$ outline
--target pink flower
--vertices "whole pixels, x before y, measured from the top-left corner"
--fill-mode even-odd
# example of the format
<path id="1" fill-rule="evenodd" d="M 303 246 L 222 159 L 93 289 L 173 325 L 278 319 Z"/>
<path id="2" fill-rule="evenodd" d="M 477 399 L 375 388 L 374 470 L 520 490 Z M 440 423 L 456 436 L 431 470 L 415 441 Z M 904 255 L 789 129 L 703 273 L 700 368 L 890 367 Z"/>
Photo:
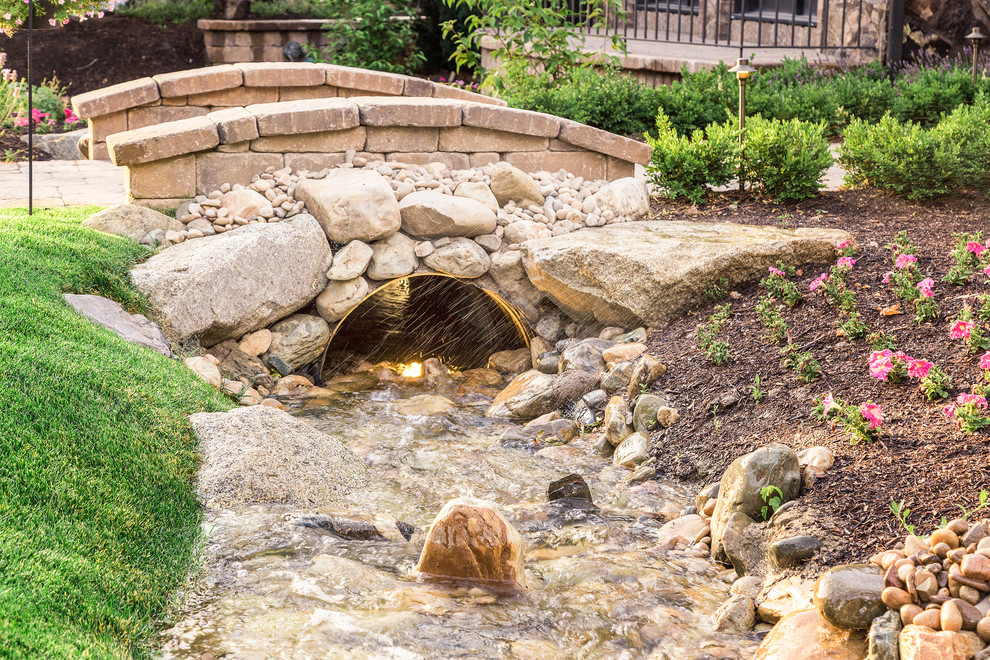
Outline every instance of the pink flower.
<path id="1" fill-rule="evenodd" d="M 958 320 L 950 326 L 950 338 L 955 339 L 968 339 L 972 330 L 975 326 L 975 322 Z"/>
<path id="2" fill-rule="evenodd" d="M 948 420 L 952 420 L 954 416 L 955 410 L 955 406 L 950 404 L 951 405 L 946 405 L 943 409 L 943 413 L 944 417 Z"/>
<path id="3" fill-rule="evenodd" d="M 916 359 L 908 357 L 906 360 L 908 376 L 911 378 L 915 378 L 920 380 L 926 377 L 933 366 L 933 363 L 922 359 Z"/>
<path id="4" fill-rule="evenodd" d="M 914 255 L 906 254 L 901 254 L 896 258 L 895 263 L 895 267 L 899 269 L 907 268 L 918 261 Z"/>
<path id="5" fill-rule="evenodd" d="M 832 393 L 827 393 L 822 400 L 823 412 L 823 416 L 827 417 L 829 413 L 833 410 L 839 410 L 842 408 L 835 401 Z"/>
<path id="6" fill-rule="evenodd" d="M 888 272 L 883 275 L 882 280 L 883 284 L 889 284 L 891 278 L 893 274 L 892 272 Z"/>
<path id="7" fill-rule="evenodd" d="M 967 243 L 967 251 L 972 253 L 979 257 L 987 248 L 983 245 L 978 242 L 971 241 Z"/>
<path id="8" fill-rule="evenodd" d="M 894 369 L 894 364 L 892 359 L 893 353 L 887 349 L 882 351 L 873 351 L 868 358 L 870 375 L 882 381 L 886 381 L 889 373 Z"/>
<path id="9" fill-rule="evenodd" d="M 884 420 L 883 412 L 881 406 L 870 402 L 864 402 L 860 407 L 860 413 L 866 420 L 870 422 L 870 429 L 872 430 L 877 428 L 883 424 Z"/>
<path id="10" fill-rule="evenodd" d="M 929 298 L 933 296 L 932 289 L 934 282 L 932 278 L 925 278 L 916 285 L 923 297 Z"/>
<path id="11" fill-rule="evenodd" d="M 990 350 L 981 357 L 979 364 L 979 368 L 986 370 L 990 370 Z"/>
<path id="12" fill-rule="evenodd" d="M 772 275 L 782 277 L 785 275 L 783 271 L 771 266 L 771 267 L 768 268 L 768 272 Z"/>
<path id="13" fill-rule="evenodd" d="M 814 291 L 823 285 L 828 279 L 828 273 L 821 273 L 817 278 L 810 283 L 809 288 L 810 291 Z"/>
<path id="14" fill-rule="evenodd" d="M 984 274 L 990 277 L 990 265 L 989 265 L 984 268 Z"/>
<path id="15" fill-rule="evenodd" d="M 967 393 L 960 393 L 957 397 L 956 401 L 957 405 L 974 405 L 980 408 L 987 408 L 987 402 L 984 396 Z"/>
<path id="16" fill-rule="evenodd" d="M 57 25 L 57 20 L 53 18 L 50 18 L 48 22 L 53 27 Z"/>
<path id="17" fill-rule="evenodd" d="M 14 127 L 26 127 L 28 124 L 28 119 L 25 117 L 18 117 L 14 119 Z"/>
<path id="18" fill-rule="evenodd" d="M 840 257 L 836 263 L 837 267 L 847 267 L 851 269 L 855 264 L 856 260 L 850 257 Z"/>
<path id="19" fill-rule="evenodd" d="M 851 242 L 850 240 L 846 240 L 837 245 L 836 249 L 841 250 L 843 249 L 851 246 Z"/>

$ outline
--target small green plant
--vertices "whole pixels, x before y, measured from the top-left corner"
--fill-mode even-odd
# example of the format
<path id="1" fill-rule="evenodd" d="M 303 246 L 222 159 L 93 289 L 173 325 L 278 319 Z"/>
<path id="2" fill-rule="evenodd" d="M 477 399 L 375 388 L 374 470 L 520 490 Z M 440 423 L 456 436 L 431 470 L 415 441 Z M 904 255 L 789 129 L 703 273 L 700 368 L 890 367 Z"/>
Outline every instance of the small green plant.
<path id="1" fill-rule="evenodd" d="M 384 0 L 351 0 L 343 5 L 340 18 L 329 22 L 323 26 L 329 46 L 321 48 L 306 44 L 303 49 L 314 61 L 405 74 L 412 73 L 426 62 L 426 58 L 416 44 L 417 31 L 415 18 L 410 16 L 407 10 L 399 8 Z"/>
<path id="2" fill-rule="evenodd" d="M 803 382 L 811 382 L 821 375 L 821 366 L 809 351 L 800 351 L 794 343 L 790 344 L 781 351 L 781 366 L 796 371 L 799 379 Z"/>
<path id="3" fill-rule="evenodd" d="M 875 439 L 884 421 L 884 416 L 882 407 L 869 401 L 864 402 L 857 407 L 853 404 L 848 404 L 839 398 L 828 393 L 815 400 L 816 404 L 813 410 L 814 415 L 823 421 L 832 421 L 833 425 L 840 424 L 850 439 L 850 443 L 871 442 Z"/>
<path id="4" fill-rule="evenodd" d="M 956 244 L 950 255 L 955 262 L 942 281 L 955 285 L 964 285 L 968 283 L 975 269 L 980 266 L 980 255 L 987 249 L 981 244 L 982 238 L 982 231 L 974 234 L 954 233 Z"/>
<path id="5" fill-rule="evenodd" d="M 860 313 L 855 311 L 850 313 L 845 321 L 837 322 L 838 329 L 844 337 L 850 340 L 855 340 L 864 336 L 868 333 L 869 327 L 863 321 Z"/>
<path id="6" fill-rule="evenodd" d="M 764 337 L 765 341 L 771 344 L 776 344 L 788 338 L 789 329 L 781 311 L 783 309 L 777 304 L 773 298 L 768 295 L 762 295 L 756 305 L 755 310 L 762 325 L 767 329 L 767 333 Z"/>
<path id="7" fill-rule="evenodd" d="M 769 275 L 760 281 L 760 286 L 764 288 L 770 295 L 782 301 L 789 307 L 793 307 L 802 301 L 803 297 L 793 281 L 786 279 L 792 268 L 784 270 L 778 267 L 769 267 Z M 778 263 L 779 266 L 783 265 Z"/>
<path id="8" fill-rule="evenodd" d="M 932 366 L 925 377 L 921 379 L 919 389 L 925 396 L 929 400 L 943 399 L 948 397 L 953 383 L 952 378 L 938 366 Z"/>
<path id="9" fill-rule="evenodd" d="M 987 401 L 985 396 L 981 394 L 964 392 L 957 395 L 955 403 L 945 406 L 943 411 L 946 418 L 955 421 L 959 429 L 965 433 L 972 434 L 984 428 L 990 427 L 990 417 L 986 416 L 987 406 Z"/>
<path id="10" fill-rule="evenodd" d="M 956 506 L 961 509 L 962 513 L 961 518 L 965 520 L 969 518 L 970 516 L 987 507 L 990 502 L 990 494 L 986 489 L 981 489 L 978 496 L 978 504 L 973 510 L 969 510 L 964 506 L 958 503 Z"/>
<path id="11" fill-rule="evenodd" d="M 867 341 L 873 350 L 878 351 L 888 350 L 892 351 L 896 350 L 896 337 L 892 335 L 889 335 L 882 331 L 878 331 L 867 336 Z"/>
<path id="12" fill-rule="evenodd" d="M 656 194 L 672 199 L 684 196 L 695 204 L 703 203 L 711 188 L 725 185 L 735 177 L 738 171 L 739 150 L 737 129 L 729 122 L 708 125 L 704 130 L 700 129 L 693 132 L 690 137 L 679 135 L 671 123 L 670 119 L 661 108 L 656 118 L 657 137 L 647 135 L 646 140 L 654 149 L 651 161 L 647 168 L 647 175 L 655 187 Z"/>
<path id="13" fill-rule="evenodd" d="M 728 343 L 717 339 L 731 315 L 731 307 L 728 303 L 716 307 L 708 323 L 697 328 L 697 334 L 699 346 L 709 360 L 719 366 L 726 364 L 729 358 L 729 348 Z"/>
<path id="14" fill-rule="evenodd" d="M 780 488 L 774 485 L 768 485 L 761 488 L 760 494 L 765 504 L 761 508 L 761 514 L 764 520 L 767 520 L 779 509 L 783 502 L 783 494 Z"/>
<path id="15" fill-rule="evenodd" d="M 891 499 L 890 510 L 901 527 L 907 531 L 911 535 L 915 535 L 915 529 L 913 525 L 908 523 L 907 519 L 910 514 L 911 510 L 906 507 L 904 500 L 897 502 Z"/>
<path id="16" fill-rule="evenodd" d="M 977 318 L 985 322 L 990 322 L 990 294 L 981 294 L 978 299 L 980 303 L 980 307 L 976 314 Z"/>
<path id="17" fill-rule="evenodd" d="M 753 183 L 765 195 L 777 201 L 800 201 L 817 195 L 822 186 L 822 177 L 833 161 L 825 135 L 825 124 L 808 122 L 797 119 L 786 121 L 756 116 L 747 121 L 743 160 L 746 180 Z"/>
<path id="18" fill-rule="evenodd" d="M 753 398 L 755 403 L 760 403 L 767 393 L 760 389 L 760 377 L 758 373 L 754 378 L 754 383 L 749 386 L 750 392 Z"/>
<path id="19" fill-rule="evenodd" d="M 715 433 L 718 433 L 720 430 L 721 423 L 717 416 L 718 408 L 718 402 L 712 405 L 711 411 L 713 416 L 713 428 Z"/>
<path id="20" fill-rule="evenodd" d="M 719 302 L 727 298 L 729 281 L 728 277 L 721 277 L 718 281 L 705 290 L 705 294 L 715 302 Z"/>

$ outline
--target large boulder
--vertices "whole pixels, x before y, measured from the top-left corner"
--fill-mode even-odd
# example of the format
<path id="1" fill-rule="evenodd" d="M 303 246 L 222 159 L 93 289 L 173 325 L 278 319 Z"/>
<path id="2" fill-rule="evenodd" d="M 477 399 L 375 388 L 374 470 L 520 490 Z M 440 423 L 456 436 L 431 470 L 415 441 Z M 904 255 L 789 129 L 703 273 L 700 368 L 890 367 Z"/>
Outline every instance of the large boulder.
<path id="1" fill-rule="evenodd" d="M 483 182 L 476 182 L 464 181 L 455 187 L 454 194 L 457 197 L 461 197 L 473 200 L 482 204 L 497 214 L 499 206 L 498 201 L 487 184 Z"/>
<path id="2" fill-rule="evenodd" d="M 318 316 L 303 314 L 295 314 L 271 326 L 272 340 L 268 354 L 276 356 L 293 369 L 297 369 L 320 358 L 330 338 L 330 330 L 327 322 Z"/>
<path id="3" fill-rule="evenodd" d="M 491 502 L 466 498 L 459 498 L 450 501 L 443 507 L 430 527 L 416 570 L 426 579 L 454 583 L 475 583 L 500 590 L 514 591 L 526 586 L 522 540 L 518 531 L 499 513 Z"/>
<path id="4" fill-rule="evenodd" d="M 467 197 L 453 196 L 430 190 L 424 190 L 408 194 L 399 204 L 402 223 L 402 230 L 411 235 L 428 239 L 448 236 L 453 237 L 472 237 L 494 232 L 496 225 L 496 213 L 483 204 Z"/>
<path id="5" fill-rule="evenodd" d="M 729 521 L 735 513 L 742 513 L 756 520 L 764 519 L 763 510 L 768 505 L 761 492 L 763 488 L 772 486 L 780 489 L 782 501 L 786 502 L 798 496 L 801 486 L 801 473 L 796 453 L 788 447 L 781 445 L 769 445 L 737 458 L 724 473 L 720 482 L 718 503 L 712 516 L 712 557 L 723 562 L 728 560 L 722 545 L 722 536 Z"/>
<path id="6" fill-rule="evenodd" d="M 730 286 L 761 278 L 778 260 L 790 265 L 833 261 L 837 243 L 853 239 L 847 232 L 829 229 L 785 229 L 773 227 L 671 221 L 667 222 L 630 222 L 543 239 L 530 240 L 522 244 L 523 262 L 531 282 L 577 320 L 585 321 L 594 319 L 604 324 L 626 327 L 665 325 L 705 300 L 705 291 L 724 277 Z"/>
<path id="7" fill-rule="evenodd" d="M 373 280 L 385 280 L 409 275 L 419 266 L 419 260 L 415 253 L 416 245 L 413 240 L 401 233 L 395 233 L 386 240 L 378 241 L 371 245 L 373 251 L 369 266 L 366 272 L 368 277 Z"/>
<path id="8" fill-rule="evenodd" d="M 373 249 L 368 245 L 360 241 L 351 241 L 334 255 L 332 266 L 328 273 L 328 278 L 333 281 L 348 281 L 361 276 L 367 268 L 373 255 Z"/>
<path id="9" fill-rule="evenodd" d="M 647 214 L 649 210 L 650 200 L 645 180 L 628 177 L 613 181 L 605 185 L 593 197 L 600 211 L 610 210 L 617 216 L 623 216 L 633 219 L 639 219 Z"/>
<path id="10" fill-rule="evenodd" d="M 477 278 L 488 272 L 491 262 L 489 255 L 484 249 L 473 240 L 466 238 L 456 238 L 438 248 L 424 259 L 425 265 L 435 270 L 462 278 Z"/>
<path id="11" fill-rule="evenodd" d="M 148 208 L 130 204 L 126 204 L 102 210 L 90 216 L 82 222 L 82 226 L 97 231 L 122 236 L 138 242 L 148 233 L 157 229 L 164 231 L 180 231 L 184 229 L 184 225 L 177 219 Z"/>
<path id="12" fill-rule="evenodd" d="M 884 573 L 881 568 L 872 564 L 850 564 L 837 566 L 830 569 L 819 578 L 814 587 L 814 603 L 822 617 L 835 626 L 846 629 L 864 630 L 869 628 L 874 619 L 886 611 L 886 606 L 881 600 L 880 595 L 884 587 Z"/>
<path id="13" fill-rule="evenodd" d="M 236 231 L 184 242 L 161 252 L 133 268 L 130 274 L 133 284 L 146 295 L 159 314 L 166 331 L 179 341 L 198 335 L 207 347 L 226 339 L 237 339 L 249 332 L 265 327 L 310 303 L 327 285 L 326 272 L 330 264 L 331 252 L 325 235 L 315 217 L 301 213 L 290 220 L 274 224 L 255 224 L 242 227 Z"/>
<path id="14" fill-rule="evenodd" d="M 332 169 L 324 179 L 301 179 L 295 187 L 295 198 L 304 202 L 308 211 L 315 216 L 331 241 L 342 243 L 357 240 L 368 242 L 386 238 L 398 231 L 402 223 L 398 204 L 390 184 L 377 172 L 354 169 Z"/>
<path id="15" fill-rule="evenodd" d="M 331 281 L 324 291 L 320 293 L 316 300 L 316 307 L 320 316 L 330 324 L 340 320 L 366 297 L 370 290 L 369 282 L 361 276 L 347 281 Z"/>
<path id="16" fill-rule="evenodd" d="M 543 205 L 545 199 L 534 179 L 529 175 L 516 167 L 501 163 L 492 174 L 490 187 L 500 206 L 504 206 L 511 201 L 523 207 L 533 204 Z"/>
<path id="17" fill-rule="evenodd" d="M 349 504 L 348 495 L 358 489 L 366 490 L 371 480 L 366 465 L 337 440 L 321 432 L 306 422 L 277 409 L 264 406 L 254 406 L 225 413 L 202 413 L 191 415 L 190 420 L 200 444 L 202 463 L 198 475 L 197 488 L 201 499 L 209 508 L 225 508 L 259 504 L 284 504 L 308 507 L 344 507 Z"/>
<path id="18" fill-rule="evenodd" d="M 754 660 L 861 660 L 866 657 L 867 647 L 864 637 L 861 633 L 850 632 L 836 628 L 823 619 L 815 609 L 806 609 L 787 614 L 779 621 L 764 639 L 758 649 Z"/>
<path id="19" fill-rule="evenodd" d="M 172 357 L 169 342 L 159 326 L 140 314 L 130 314 L 117 302 L 95 295 L 63 294 L 64 298 L 69 305 L 87 319 L 108 329 L 127 341 L 147 348 L 168 357 Z"/>

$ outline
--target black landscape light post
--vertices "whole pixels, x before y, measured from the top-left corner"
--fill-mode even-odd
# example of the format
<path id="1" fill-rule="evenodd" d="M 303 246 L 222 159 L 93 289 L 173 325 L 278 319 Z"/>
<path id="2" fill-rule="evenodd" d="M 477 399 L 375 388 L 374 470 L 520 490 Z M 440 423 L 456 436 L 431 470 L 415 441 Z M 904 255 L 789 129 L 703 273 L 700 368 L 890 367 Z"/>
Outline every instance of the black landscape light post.
<path id="1" fill-rule="evenodd" d="M 970 40 L 973 46 L 973 63 L 972 68 L 973 84 L 975 85 L 977 81 L 978 60 L 981 43 L 987 37 L 981 31 L 980 26 L 975 26 L 965 38 Z"/>
<path id="2" fill-rule="evenodd" d="M 738 58 L 736 65 L 727 71 L 735 73 L 739 83 L 739 135 L 740 157 L 740 168 L 739 187 L 741 191 L 745 187 L 742 151 L 744 144 L 745 123 L 746 113 L 746 83 L 749 78 L 756 70 L 749 66 L 749 62 L 748 58 Z"/>
<path id="3" fill-rule="evenodd" d="M 29 148 L 28 159 L 28 170 L 29 180 L 28 190 L 29 216 L 33 214 L 33 137 L 34 135 L 33 106 L 32 72 L 33 28 L 34 0 L 28 0 L 29 7 L 28 14 L 28 28 L 29 32 L 28 39 L 27 70 L 28 108 L 27 112 L 28 130 L 28 144 Z"/>

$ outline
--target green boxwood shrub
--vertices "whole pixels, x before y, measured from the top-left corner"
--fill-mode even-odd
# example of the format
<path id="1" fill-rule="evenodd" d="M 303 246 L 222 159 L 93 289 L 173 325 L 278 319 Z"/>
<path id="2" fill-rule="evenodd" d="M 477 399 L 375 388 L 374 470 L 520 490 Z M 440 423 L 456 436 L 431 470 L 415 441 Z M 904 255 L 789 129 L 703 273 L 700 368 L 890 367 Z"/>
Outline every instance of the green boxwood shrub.
<path id="1" fill-rule="evenodd" d="M 770 120 L 758 116 L 749 119 L 747 123 L 743 157 L 747 180 L 754 184 L 763 194 L 778 201 L 798 201 L 815 196 L 822 187 L 822 177 L 833 161 L 825 135 L 826 125 L 824 121 L 815 123 L 793 119 L 788 121 Z"/>
<path id="2" fill-rule="evenodd" d="M 711 188 L 728 184 L 738 173 L 739 158 L 738 131 L 731 122 L 713 123 L 702 129 L 695 130 L 690 137 L 680 135 L 668 116 L 661 109 L 656 118 L 657 137 L 647 136 L 647 141 L 654 149 L 651 161 L 647 168 L 647 175 L 653 184 L 656 194 L 673 199 L 683 196 L 695 203 L 702 203 Z"/>
<path id="3" fill-rule="evenodd" d="M 924 199 L 949 193 L 959 188 L 985 187 L 990 181 L 987 165 L 990 158 L 990 97 L 980 93 L 975 104 L 960 106 L 929 130 L 912 121 L 900 121 L 889 113 L 875 124 L 855 119 L 847 129 L 838 161 L 847 169 L 846 182 L 890 190 L 913 200 Z"/>

